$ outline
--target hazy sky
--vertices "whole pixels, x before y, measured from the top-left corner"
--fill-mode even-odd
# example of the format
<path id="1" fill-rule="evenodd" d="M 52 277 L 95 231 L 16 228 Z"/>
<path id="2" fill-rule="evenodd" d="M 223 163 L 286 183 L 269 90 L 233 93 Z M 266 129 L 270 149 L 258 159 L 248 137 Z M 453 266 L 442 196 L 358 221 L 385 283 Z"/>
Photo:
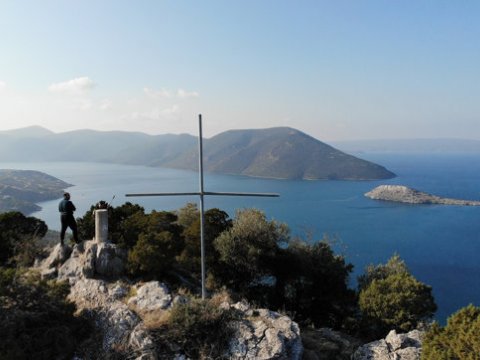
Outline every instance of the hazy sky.
<path id="1" fill-rule="evenodd" d="M 113 0 L 51 1 L 0 0 L 0 131 L 37 124 L 58 132 L 81 128 L 139 131 L 151 134 L 197 132 L 197 113 L 203 113 L 204 133 L 207 137 L 228 129 L 261 128 L 277 126 L 292 126 L 323 140 L 378 138 L 459 137 L 480 139 L 480 1 L 468 0 L 341 1 L 224 0 L 128 1 Z"/>

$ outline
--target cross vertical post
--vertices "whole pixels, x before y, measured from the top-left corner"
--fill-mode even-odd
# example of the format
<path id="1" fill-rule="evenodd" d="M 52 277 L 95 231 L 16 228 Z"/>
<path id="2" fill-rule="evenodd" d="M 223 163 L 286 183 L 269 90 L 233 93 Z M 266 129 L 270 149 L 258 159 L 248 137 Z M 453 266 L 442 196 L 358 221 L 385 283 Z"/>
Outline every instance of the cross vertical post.
<path id="1" fill-rule="evenodd" d="M 202 116 L 203 115 L 199 114 L 199 182 L 200 190 L 199 194 L 200 202 L 200 229 L 201 263 L 201 276 L 202 290 L 201 288 L 202 295 L 202 299 L 206 299 L 206 294 L 205 281 L 206 277 L 205 270 L 205 251 L 204 228 L 204 188 L 203 165 L 203 146 L 202 123 Z"/>
<path id="2" fill-rule="evenodd" d="M 200 204 L 200 228 L 201 278 L 201 289 L 202 299 L 206 299 L 206 289 L 205 282 L 206 278 L 205 257 L 205 247 L 204 200 L 204 196 L 242 196 L 265 197 L 279 197 L 279 194 L 273 193 L 245 193 L 223 192 L 206 192 L 204 189 L 203 150 L 202 121 L 202 115 L 199 113 L 199 188 L 199 192 L 182 192 L 160 193 L 142 193 L 126 194 L 125 197 L 136 197 L 159 196 L 185 196 L 198 195 Z"/>

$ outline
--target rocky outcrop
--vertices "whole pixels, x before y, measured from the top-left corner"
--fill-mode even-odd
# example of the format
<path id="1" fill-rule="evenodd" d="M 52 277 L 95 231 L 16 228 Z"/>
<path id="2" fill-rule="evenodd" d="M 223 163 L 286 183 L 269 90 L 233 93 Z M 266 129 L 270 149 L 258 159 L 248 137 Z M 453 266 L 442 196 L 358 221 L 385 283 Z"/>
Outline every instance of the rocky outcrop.
<path id="1" fill-rule="evenodd" d="M 87 278 L 93 278 L 97 276 L 113 279 L 117 278 L 124 274 L 127 255 L 126 251 L 110 243 L 103 243 L 99 244 L 94 241 L 87 241 L 74 245 L 73 249 L 66 245 L 63 246 L 59 244 L 55 246 L 48 258 L 38 265 L 43 279 L 50 279 L 58 277 L 59 280 L 68 280 L 71 284 L 75 283 L 78 279 Z"/>
<path id="2" fill-rule="evenodd" d="M 228 352 L 225 356 L 230 359 L 285 359 L 296 360 L 302 357 L 303 349 L 299 326 L 288 317 L 266 309 L 252 309 L 247 303 L 238 303 L 230 306 L 243 314 L 242 319 L 234 322 L 234 326 L 236 333 L 230 343 Z"/>
<path id="3" fill-rule="evenodd" d="M 401 185 L 381 185 L 366 193 L 365 196 L 375 200 L 380 200 L 416 204 L 439 204 L 446 205 L 469 206 L 480 206 L 480 201 L 466 200 L 444 198 L 426 193 Z"/>
<path id="4" fill-rule="evenodd" d="M 138 313 L 143 313 L 162 310 L 168 309 L 172 304 L 172 297 L 168 289 L 165 284 L 160 283 L 157 281 L 152 281 L 133 288 L 136 290 L 136 295 L 132 297 L 128 300 L 128 305 L 134 307 Z"/>
<path id="5" fill-rule="evenodd" d="M 77 312 L 91 319 L 95 326 L 96 331 L 100 336 L 95 343 L 79 354 L 87 354 L 82 358 L 110 358 L 121 354 L 137 360 L 153 360 L 158 358 L 156 341 L 141 318 L 147 315 L 166 314 L 176 302 L 188 302 L 186 297 L 171 294 L 166 285 L 157 281 L 144 282 L 133 284 L 120 277 L 125 267 L 126 253 L 113 244 L 97 243 L 94 240 L 75 245 L 72 249 L 67 246 L 56 246 L 48 258 L 38 265 L 44 278 L 54 278 L 68 282 L 70 286 L 69 300 L 76 304 Z M 225 354 L 225 358 L 234 359 L 301 359 L 303 350 L 299 326 L 288 317 L 266 309 L 254 309 L 244 302 L 233 304 L 226 302 L 220 306 L 235 309 L 239 315 L 232 323 L 235 333 Z M 176 357 L 187 359 L 182 353 L 182 349 L 178 347 Z"/>
<path id="6" fill-rule="evenodd" d="M 119 282 L 112 284 L 103 280 L 93 279 L 80 279 L 73 284 L 68 298 L 77 305 L 78 311 L 91 318 L 95 324 L 97 330 L 103 334 L 101 348 L 97 350 L 103 354 L 113 353 L 119 349 L 124 353 L 128 353 L 132 358 L 146 360 L 153 360 L 157 358 L 153 339 L 142 322 L 140 317 L 126 305 L 123 301 L 124 296 L 128 293 L 128 286 Z"/>
<path id="7" fill-rule="evenodd" d="M 391 330 L 385 339 L 383 339 L 366 344 L 357 349 L 352 358 L 354 360 L 420 360 L 423 332 L 416 330 L 411 331 L 405 334 L 397 334 L 395 330 Z"/>

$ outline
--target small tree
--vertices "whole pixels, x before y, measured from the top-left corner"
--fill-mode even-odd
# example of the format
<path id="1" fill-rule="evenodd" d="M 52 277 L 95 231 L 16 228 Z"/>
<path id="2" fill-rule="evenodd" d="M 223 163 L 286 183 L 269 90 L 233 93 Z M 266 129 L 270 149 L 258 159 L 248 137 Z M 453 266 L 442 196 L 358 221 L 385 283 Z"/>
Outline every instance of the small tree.
<path id="1" fill-rule="evenodd" d="M 348 279 L 354 265 L 346 263 L 343 256 L 334 254 L 329 242 L 325 240 L 309 243 L 298 239 L 290 242 L 286 249 L 281 249 L 281 254 L 277 258 L 274 274 L 276 279 L 274 296 L 270 303 L 277 308 L 283 308 L 295 315 L 297 321 L 310 321 L 319 326 L 341 328 L 345 326 L 345 320 L 354 313 L 356 301 L 355 292 L 348 288 Z"/>
<path id="2" fill-rule="evenodd" d="M 360 291 L 359 298 L 359 304 L 367 334 L 369 333 L 374 337 L 383 337 L 392 329 L 404 332 L 409 331 L 417 327 L 419 323 L 431 319 L 437 308 L 432 295 L 432 288 L 420 282 L 413 277 L 399 257 L 395 256 L 386 266 L 381 265 L 376 268 L 367 269 L 367 274 L 364 278 L 363 287 Z"/>
<path id="3" fill-rule="evenodd" d="M 480 355 L 480 308 L 472 305 L 463 308 L 449 318 L 447 324 L 444 328 L 435 323 L 427 333 L 423 341 L 422 360 L 478 360 Z"/>
<path id="4" fill-rule="evenodd" d="M 214 240 L 224 231 L 230 228 L 232 223 L 227 213 L 219 209 L 214 208 L 206 211 L 204 215 L 204 232 L 205 250 L 207 271 L 211 273 L 214 267 L 217 267 L 219 255 L 213 245 Z M 200 233 L 200 224 L 199 215 L 197 211 L 196 217 L 182 233 L 185 240 L 185 245 L 178 259 L 181 266 L 191 273 L 198 275 L 201 269 Z"/>
<path id="5" fill-rule="evenodd" d="M 253 288 L 263 283 L 261 282 L 272 275 L 273 263 L 281 244 L 286 244 L 288 240 L 288 227 L 284 224 L 267 220 L 264 213 L 256 209 L 246 209 L 237 212 L 231 228 L 220 235 L 214 242 L 214 246 L 219 255 L 219 267 L 215 272 L 214 276 L 220 283 L 243 294 L 247 293 Z"/>
<path id="6" fill-rule="evenodd" d="M 139 276 L 144 275 L 155 278 L 158 278 L 165 274 L 172 265 L 178 252 L 178 248 L 173 239 L 173 235 L 165 230 L 159 233 L 153 233 L 141 234 L 137 243 L 129 253 L 127 266 L 130 273 L 134 276 Z"/>
<path id="7" fill-rule="evenodd" d="M 373 280 L 377 280 L 386 279 L 388 276 L 401 273 L 410 273 L 405 263 L 398 254 L 394 254 L 388 261 L 386 264 L 380 264 L 376 266 L 371 263 L 365 270 L 365 274 L 358 276 L 358 286 L 359 290 L 365 289 Z"/>

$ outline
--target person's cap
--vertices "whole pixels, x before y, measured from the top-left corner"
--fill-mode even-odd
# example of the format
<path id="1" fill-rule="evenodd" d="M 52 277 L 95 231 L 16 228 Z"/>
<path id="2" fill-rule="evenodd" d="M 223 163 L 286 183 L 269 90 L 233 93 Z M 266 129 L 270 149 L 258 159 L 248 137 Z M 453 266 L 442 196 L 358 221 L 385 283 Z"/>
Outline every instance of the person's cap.
<path id="1" fill-rule="evenodd" d="M 70 197 L 70 194 L 67 192 L 66 191 L 63 195 L 64 198 Z"/>

